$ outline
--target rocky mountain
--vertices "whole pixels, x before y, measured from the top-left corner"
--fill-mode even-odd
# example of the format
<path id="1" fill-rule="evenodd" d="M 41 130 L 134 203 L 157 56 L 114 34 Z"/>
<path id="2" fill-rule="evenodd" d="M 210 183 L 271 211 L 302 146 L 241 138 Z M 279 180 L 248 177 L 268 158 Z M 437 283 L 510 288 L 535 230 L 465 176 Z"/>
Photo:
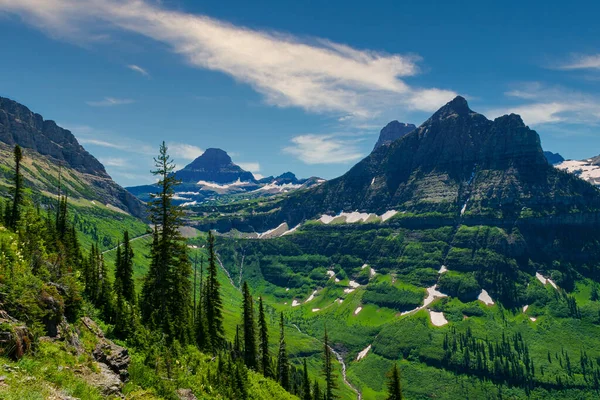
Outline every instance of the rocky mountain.
<path id="1" fill-rule="evenodd" d="M 239 166 L 233 163 L 231 158 L 225 151 L 215 148 L 209 148 L 204 153 L 182 169 L 176 172 L 176 176 L 184 183 L 196 183 L 200 181 L 211 182 L 219 184 L 229 184 L 236 181 L 256 183 L 257 182 L 252 173 L 244 170 Z"/>
<path id="2" fill-rule="evenodd" d="M 590 183 L 597 186 L 600 186 L 600 156 L 596 156 L 585 160 L 561 160 L 563 161 L 555 164 L 556 168 L 569 172 Z"/>
<path id="3" fill-rule="evenodd" d="M 380 132 L 379 138 L 375 145 L 373 151 L 382 146 L 387 145 L 393 142 L 407 134 L 416 129 L 416 126 L 413 124 L 402 123 L 396 120 L 395 120 L 388 123 Z"/>
<path id="4" fill-rule="evenodd" d="M 101 163 L 81 146 L 71 132 L 58 126 L 54 121 L 44 120 L 42 116 L 31 111 L 25 106 L 7 98 L 0 97 L 0 163 L 7 167 L 1 170 L 3 180 L 10 179 L 12 164 L 12 150 L 16 144 L 22 147 L 24 155 L 24 177 L 33 187 L 44 193 L 57 193 L 59 175 L 63 189 L 70 197 L 81 198 L 100 202 L 104 205 L 138 216 L 143 216 L 143 206 L 140 201 L 112 180 Z"/>
<path id="5" fill-rule="evenodd" d="M 458 219 L 513 221 L 524 218 L 535 218 L 567 222 L 595 223 L 599 221 L 600 192 L 590 184 L 550 166 L 544 155 L 538 134 L 526 126 L 518 115 L 512 114 L 489 120 L 484 116 L 471 110 L 463 97 L 457 97 L 440 109 L 418 128 L 387 146 L 380 146 L 344 175 L 304 192 L 295 193 L 273 206 L 276 210 L 245 220 L 254 227 L 272 228 L 285 221 L 292 227 L 305 220 L 316 218 L 323 214 L 334 216 L 342 212 L 362 212 L 380 215 L 393 211 L 402 213 L 406 216 L 429 216 L 452 221 Z"/>
<path id="6" fill-rule="evenodd" d="M 286 172 L 276 177 L 271 176 L 256 180 L 252 173 L 244 170 L 233 162 L 231 158 L 225 151 L 220 149 L 210 148 L 191 163 L 175 173 L 182 183 L 178 187 L 175 201 L 186 206 L 194 206 L 205 201 L 218 201 L 227 197 L 229 201 L 240 195 L 245 199 L 291 192 L 300 189 L 310 188 L 325 181 L 315 177 L 304 179 L 299 179 L 291 172 Z M 156 185 L 144 185 L 142 186 L 131 187 L 127 189 L 141 200 L 148 201 L 151 193 L 155 193 L 159 190 Z"/>
<path id="7" fill-rule="evenodd" d="M 549 151 L 544 151 L 544 155 L 549 163 L 553 165 L 559 164 L 565 160 L 559 153 L 553 153 Z"/>

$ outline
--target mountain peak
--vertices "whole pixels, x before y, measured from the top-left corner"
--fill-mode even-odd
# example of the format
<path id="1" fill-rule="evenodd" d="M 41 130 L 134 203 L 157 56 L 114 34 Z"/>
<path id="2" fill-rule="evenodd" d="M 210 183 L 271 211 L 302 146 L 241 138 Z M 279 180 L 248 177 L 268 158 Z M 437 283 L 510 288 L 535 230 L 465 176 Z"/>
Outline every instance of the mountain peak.
<path id="1" fill-rule="evenodd" d="M 179 179 L 187 183 L 195 183 L 202 180 L 205 181 L 218 183 L 222 184 L 234 182 L 237 180 L 253 182 L 256 181 L 252 173 L 244 170 L 233 162 L 230 156 L 224 150 L 217 148 L 207 148 L 204 153 L 182 169 L 176 173 Z"/>
<path id="2" fill-rule="evenodd" d="M 379 138 L 373 149 L 374 150 L 382 146 L 388 145 L 398 139 L 402 137 L 412 131 L 416 129 L 416 127 L 414 124 L 402 123 L 396 120 L 393 120 L 386 125 L 380 132 Z"/>
<path id="3" fill-rule="evenodd" d="M 443 119 L 454 115 L 463 116 L 467 116 L 473 112 L 469 107 L 467 100 L 461 96 L 456 96 L 456 97 L 438 110 L 432 117 L 432 119 Z"/>

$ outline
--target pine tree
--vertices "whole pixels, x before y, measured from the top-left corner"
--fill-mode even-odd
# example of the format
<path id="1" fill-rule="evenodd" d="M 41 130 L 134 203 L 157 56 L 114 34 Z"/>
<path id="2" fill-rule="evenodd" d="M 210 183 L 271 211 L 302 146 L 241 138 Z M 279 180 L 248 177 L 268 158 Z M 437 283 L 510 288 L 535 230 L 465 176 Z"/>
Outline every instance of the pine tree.
<path id="1" fill-rule="evenodd" d="M 337 388 L 336 380 L 335 374 L 333 370 L 333 360 L 334 356 L 332 352 L 331 348 L 329 344 L 329 339 L 326 326 L 325 328 L 323 344 L 324 342 L 323 374 L 325 378 L 326 387 L 325 390 L 325 400 L 332 400 L 337 398 L 335 392 Z"/>
<path id="2" fill-rule="evenodd" d="M 204 282 L 203 263 L 201 260 L 201 265 L 199 281 L 199 291 L 200 297 L 196 309 L 195 327 L 196 343 L 197 347 L 202 350 L 210 350 L 211 344 L 208 336 L 206 316 L 206 297 L 205 292 L 206 286 Z"/>
<path id="3" fill-rule="evenodd" d="M 289 363 L 287 355 L 286 345 L 284 333 L 284 321 L 283 312 L 280 315 L 280 334 L 279 349 L 277 363 L 277 379 L 280 384 L 284 389 L 289 391 L 290 387 L 290 372 Z"/>
<path id="4" fill-rule="evenodd" d="M 208 248 L 209 256 L 208 275 L 206 283 L 205 296 L 206 319 L 208 336 L 210 341 L 210 347 L 213 352 L 217 351 L 222 347 L 224 340 L 224 335 L 222 309 L 222 302 L 220 292 L 220 284 L 218 281 L 216 259 L 214 247 L 214 237 L 209 230 L 208 239 Z"/>
<path id="5" fill-rule="evenodd" d="M 243 284 L 243 312 L 244 356 L 244 360 L 247 367 L 254 370 L 257 370 L 257 355 L 256 336 L 254 316 L 253 299 L 246 281 Z"/>
<path id="6" fill-rule="evenodd" d="M 302 395 L 302 399 L 305 400 L 312 400 L 311 391 L 311 387 L 308 372 L 306 358 L 303 361 L 303 374 Z"/>
<path id="7" fill-rule="evenodd" d="M 263 300 L 261 296 L 259 299 L 259 349 L 260 353 L 261 365 L 262 372 L 265 377 L 272 377 L 271 359 L 268 346 L 269 344 L 268 327 L 265 314 Z"/>
<path id="8" fill-rule="evenodd" d="M 315 379 L 314 383 L 313 388 L 312 398 L 315 400 L 321 400 L 323 397 L 317 380 Z"/>
<path id="9" fill-rule="evenodd" d="M 122 295 L 123 299 L 131 304 L 135 303 L 135 288 L 133 278 L 133 261 L 134 253 L 130 243 L 128 231 L 125 231 L 123 235 L 123 242 L 117 244 L 115 268 L 115 293 Z"/>
<path id="10" fill-rule="evenodd" d="M 168 154 L 168 149 L 164 141 L 160 147 L 159 156 L 154 159 L 156 169 L 151 172 L 160 179 L 158 183 L 161 192 L 153 195 L 149 204 L 150 218 L 155 227 L 154 236 L 151 252 L 151 265 L 142 292 L 142 302 L 141 307 L 143 320 L 153 328 L 157 328 L 166 334 L 169 340 L 177 339 L 182 343 L 188 343 L 190 339 L 191 315 L 191 267 L 187 254 L 187 247 L 184 239 L 179 232 L 181 224 L 182 212 L 181 208 L 173 204 L 173 198 L 176 186 L 180 183 L 173 173 L 175 165 Z"/>
<path id="11" fill-rule="evenodd" d="M 15 231 L 21 218 L 21 207 L 23 199 L 23 180 L 21 172 L 22 151 L 19 145 L 16 145 L 14 149 L 15 173 L 14 181 L 13 198 L 12 208 L 10 212 L 9 222 L 9 226 Z"/>
<path id="12" fill-rule="evenodd" d="M 387 385 L 388 389 L 388 395 L 387 400 L 401 400 L 403 399 L 401 387 L 400 372 L 398 367 L 395 362 L 392 368 L 388 375 L 388 381 Z"/>

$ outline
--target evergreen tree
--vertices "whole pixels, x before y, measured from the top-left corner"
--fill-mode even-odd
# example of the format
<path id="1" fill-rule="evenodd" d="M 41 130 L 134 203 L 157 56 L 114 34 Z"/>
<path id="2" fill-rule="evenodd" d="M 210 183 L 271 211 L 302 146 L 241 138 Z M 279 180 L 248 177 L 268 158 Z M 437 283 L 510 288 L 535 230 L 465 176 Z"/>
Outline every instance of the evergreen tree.
<path id="1" fill-rule="evenodd" d="M 598 288 L 596 283 L 593 283 L 592 286 L 591 290 L 590 299 L 592 301 L 598 301 L 600 297 L 598 292 Z"/>
<path id="2" fill-rule="evenodd" d="M 290 371 L 288 358 L 287 354 L 285 338 L 284 333 L 284 321 L 283 312 L 280 315 L 280 334 L 279 349 L 277 363 L 277 379 L 281 386 L 286 390 L 290 391 Z"/>
<path id="3" fill-rule="evenodd" d="M 204 284 L 203 263 L 201 259 L 201 265 L 199 281 L 199 292 L 200 296 L 198 304 L 196 308 L 195 328 L 196 342 L 199 349 L 204 350 L 209 350 L 211 346 L 210 346 L 207 328 L 206 314 L 205 309 L 206 305 L 205 298 L 206 300 L 205 291 L 206 285 Z M 237 336 L 237 330 L 236 333 Z M 238 354 L 239 357 L 239 351 Z"/>
<path id="4" fill-rule="evenodd" d="M 123 242 L 117 245 L 115 269 L 115 293 L 122 295 L 123 299 L 131 304 L 135 303 L 135 288 L 133 278 L 133 261 L 134 253 L 130 243 L 128 230 L 123 233 Z"/>
<path id="5" fill-rule="evenodd" d="M 337 398 L 335 392 L 337 388 L 336 377 L 333 368 L 333 360 L 334 356 L 329 343 L 329 339 L 326 326 L 325 328 L 323 344 L 324 342 L 323 374 L 325 379 L 326 386 L 325 391 L 325 400 L 332 400 Z"/>
<path id="6" fill-rule="evenodd" d="M 388 381 L 387 385 L 388 391 L 388 395 L 387 400 L 401 400 L 403 399 L 401 387 L 400 372 L 398 367 L 395 362 L 392 368 L 388 375 Z"/>
<path id="7" fill-rule="evenodd" d="M 259 299 L 259 349 L 260 353 L 261 365 L 262 372 L 265 377 L 272 377 L 271 359 L 268 346 L 269 344 L 268 327 L 265 314 L 264 306 L 262 296 Z"/>
<path id="8" fill-rule="evenodd" d="M 306 358 L 303 361 L 303 374 L 302 395 L 302 399 L 305 400 L 312 400 L 311 391 L 311 387 L 308 372 Z"/>
<path id="9" fill-rule="evenodd" d="M 187 254 L 187 247 L 184 239 L 178 231 L 181 225 L 182 209 L 172 203 L 175 189 L 179 182 L 173 173 L 175 165 L 168 154 L 168 149 L 164 141 L 160 147 L 159 156 L 154 159 L 156 169 L 151 172 L 159 178 L 158 185 L 161 191 L 153 195 L 149 204 L 150 218 L 155 227 L 154 236 L 151 252 L 151 265 L 142 290 L 142 302 L 141 307 L 143 320 L 153 328 L 159 329 L 166 334 L 169 340 L 177 339 L 182 343 L 188 343 L 190 339 L 191 315 L 191 267 Z"/>
<path id="10" fill-rule="evenodd" d="M 244 346 L 244 360 L 247 367 L 254 370 L 257 370 L 257 355 L 256 336 L 254 316 L 253 299 L 246 281 L 243 284 L 243 312 Z"/>
<path id="11" fill-rule="evenodd" d="M 321 400 L 323 397 L 317 380 L 315 379 L 314 383 L 313 388 L 312 398 L 315 400 Z"/>
<path id="12" fill-rule="evenodd" d="M 209 230 L 208 239 L 208 247 L 209 257 L 208 274 L 205 291 L 205 308 L 208 337 L 209 337 L 211 350 L 215 352 L 222 347 L 224 340 L 224 335 L 222 309 L 222 302 L 220 292 L 220 285 L 217 274 L 216 256 L 214 248 L 214 237 Z"/>
<path id="13" fill-rule="evenodd" d="M 10 216 L 8 219 L 10 227 L 15 231 L 20 220 L 21 207 L 23 199 L 23 180 L 21 172 L 22 151 L 19 145 L 16 145 L 14 149 L 15 172 L 13 194 L 13 199 L 12 208 L 10 212 Z"/>

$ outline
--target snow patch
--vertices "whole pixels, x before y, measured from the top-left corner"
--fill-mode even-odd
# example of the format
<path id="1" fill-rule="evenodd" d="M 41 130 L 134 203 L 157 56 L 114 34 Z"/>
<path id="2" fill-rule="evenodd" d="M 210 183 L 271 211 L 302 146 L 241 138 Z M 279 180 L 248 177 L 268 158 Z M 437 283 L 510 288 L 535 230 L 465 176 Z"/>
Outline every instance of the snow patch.
<path id="1" fill-rule="evenodd" d="M 313 290 L 315 291 L 309 296 L 305 302 L 306 303 L 314 299 L 315 295 L 317 294 L 317 290 Z"/>
<path id="2" fill-rule="evenodd" d="M 542 275 L 538 272 L 536 272 L 536 278 L 544 285 L 548 284 L 549 282 L 553 288 L 558 290 L 558 287 L 555 282 L 554 282 L 549 278 L 547 278 Z"/>
<path id="3" fill-rule="evenodd" d="M 442 265 L 438 272 L 438 274 L 442 274 L 448 271 L 447 267 L 444 265 Z"/>
<path id="4" fill-rule="evenodd" d="M 288 229 L 288 225 L 285 222 L 274 228 L 258 234 L 258 238 L 261 239 L 270 237 L 274 237 L 283 236 L 280 233 L 283 229 L 285 233 Z"/>
<path id="5" fill-rule="evenodd" d="M 318 308 L 313 308 L 312 310 L 313 314 L 315 312 L 317 312 L 321 310 Z"/>
<path id="6" fill-rule="evenodd" d="M 347 288 L 345 290 L 344 288 L 344 293 L 347 294 L 353 293 L 352 292 L 356 289 Z"/>
<path id="7" fill-rule="evenodd" d="M 370 350 L 372 346 L 373 345 L 370 345 L 368 346 L 360 352 L 359 352 L 357 356 L 356 361 L 359 361 L 365 357 L 367 357 L 366 356 Z"/>
<path id="8" fill-rule="evenodd" d="M 391 210 L 387 211 L 379 217 L 382 219 L 383 223 L 384 222 L 389 219 L 396 215 L 398 212 L 395 210 Z"/>
<path id="9" fill-rule="evenodd" d="M 198 204 L 198 202 L 196 201 L 192 201 L 190 202 L 186 202 L 180 205 L 183 207 L 185 207 L 194 206 Z"/>
<path id="10" fill-rule="evenodd" d="M 486 290 L 482 289 L 482 290 L 478 297 L 478 300 L 482 301 L 485 304 L 489 306 L 493 305 L 495 304 L 491 297 Z"/>
<path id="11" fill-rule="evenodd" d="M 253 183 L 249 182 L 242 182 L 238 177 L 237 181 L 227 184 L 218 184 L 218 183 L 201 180 L 196 183 L 199 185 L 207 188 L 225 190 L 234 187 L 235 187 L 245 186 Z"/>
<path id="12" fill-rule="evenodd" d="M 434 285 L 426 289 L 428 290 L 427 291 L 428 295 L 424 300 L 424 304 L 423 305 L 412 310 L 402 312 L 401 315 L 406 315 L 417 311 L 425 308 L 430 304 L 437 298 L 447 297 L 447 295 L 436 290 L 436 285 Z"/>
<path id="13" fill-rule="evenodd" d="M 373 178 L 370 185 L 373 186 L 375 182 L 375 177 L 373 177 Z"/>
<path id="14" fill-rule="evenodd" d="M 258 189 L 253 191 L 254 192 L 264 191 L 272 193 L 277 192 L 279 193 L 283 193 L 295 190 L 300 188 L 303 185 L 290 183 L 280 184 L 280 185 L 274 182 L 267 184 Z"/>
<path id="15" fill-rule="evenodd" d="M 523 309 L 523 313 L 525 313 L 529 307 L 529 305 L 525 305 L 524 307 L 523 305 L 522 311 Z"/>
<path id="16" fill-rule="evenodd" d="M 469 199 L 467 199 L 464 204 L 460 212 L 461 217 L 464 213 L 465 213 Z"/>
<path id="17" fill-rule="evenodd" d="M 326 271 L 326 274 L 331 278 L 333 278 L 335 276 L 335 272 L 333 270 L 330 270 Z"/>
<path id="18" fill-rule="evenodd" d="M 357 288 L 360 287 L 360 284 L 355 281 L 351 280 L 350 282 L 349 280 L 349 287 L 353 288 Z"/>
<path id="19" fill-rule="evenodd" d="M 300 303 L 296 300 L 294 299 L 292 303 L 292 307 L 295 307 L 300 305 Z"/>
<path id="20" fill-rule="evenodd" d="M 281 236 L 283 236 L 294 233 L 301 225 L 302 224 L 299 224 L 293 228 L 288 230 L 284 232 Z"/>
<path id="21" fill-rule="evenodd" d="M 534 317 L 530 317 L 530 319 L 533 323 L 534 322 L 538 319 Z"/>
<path id="22" fill-rule="evenodd" d="M 360 305 L 354 312 L 354 315 L 357 315 L 361 312 L 362 308 Z"/>
<path id="23" fill-rule="evenodd" d="M 586 161 L 567 160 L 555 166 L 557 168 L 574 174 L 585 180 L 586 180 L 596 185 L 600 185 L 600 166 L 595 165 L 591 163 L 591 159 Z"/>
<path id="24" fill-rule="evenodd" d="M 432 324 L 439 327 L 448 324 L 448 322 L 445 317 L 443 313 L 444 312 L 437 312 L 429 310 L 430 317 Z"/>

